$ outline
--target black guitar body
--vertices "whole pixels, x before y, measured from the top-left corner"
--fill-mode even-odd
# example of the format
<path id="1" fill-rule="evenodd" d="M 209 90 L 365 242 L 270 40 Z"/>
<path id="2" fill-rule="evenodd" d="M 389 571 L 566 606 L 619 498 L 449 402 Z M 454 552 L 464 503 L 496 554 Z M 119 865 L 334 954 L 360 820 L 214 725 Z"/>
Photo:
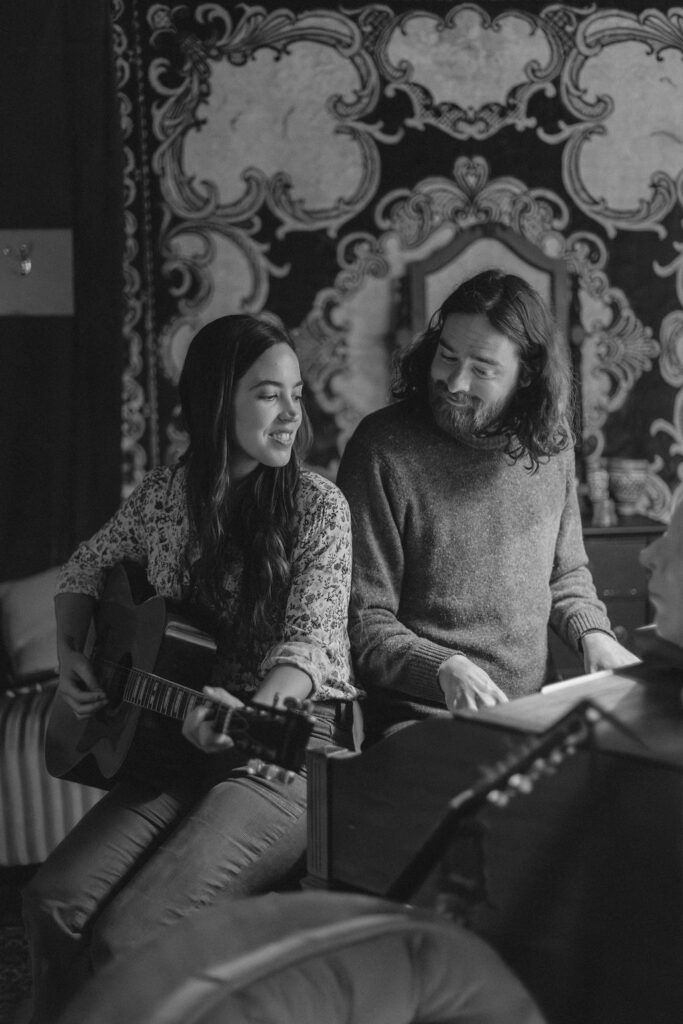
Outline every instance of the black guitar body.
<path id="1" fill-rule="evenodd" d="M 237 708 L 201 692 L 211 680 L 216 658 L 216 644 L 196 614 L 191 617 L 177 605 L 140 589 L 137 580 L 132 586 L 126 566 L 119 564 L 110 571 L 95 619 L 95 640 L 90 657 L 108 699 L 107 707 L 88 718 L 77 718 L 57 692 L 48 719 L 45 743 L 45 762 L 50 775 L 108 790 L 123 774 L 134 775 L 158 786 L 169 786 L 173 779 L 196 778 L 201 785 L 212 786 L 238 765 L 247 765 L 250 774 L 287 780 L 304 765 L 307 743 L 316 721 L 307 704 L 289 698 L 280 706 L 263 705 L 253 701 Z M 209 709 L 214 730 L 231 738 L 233 746 L 224 752 L 205 754 L 182 737 L 182 720 L 199 704 Z"/>
<path id="2" fill-rule="evenodd" d="M 46 741 L 46 763 L 51 775 L 108 790 L 124 774 L 138 776 L 160 785 L 177 775 L 204 769 L 206 757 L 181 736 L 181 722 L 123 702 L 122 695 L 126 674 L 118 668 L 139 670 L 199 691 L 208 683 L 215 659 L 215 644 L 183 614 L 163 598 L 154 595 L 135 605 L 130 580 L 122 565 L 111 570 L 96 616 L 95 641 L 90 657 L 100 665 L 99 678 L 109 698 L 108 707 L 86 720 L 77 719 L 58 695 L 51 710 Z"/>

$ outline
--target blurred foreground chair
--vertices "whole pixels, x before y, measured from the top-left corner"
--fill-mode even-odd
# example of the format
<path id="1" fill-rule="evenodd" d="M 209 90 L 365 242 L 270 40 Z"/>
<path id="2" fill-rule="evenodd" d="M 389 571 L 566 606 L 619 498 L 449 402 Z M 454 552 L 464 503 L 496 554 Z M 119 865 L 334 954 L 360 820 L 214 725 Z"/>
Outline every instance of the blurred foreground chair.
<path id="1" fill-rule="evenodd" d="M 57 1024 L 188 1024 L 370 1024 L 543 1024 L 544 1020 L 527 991 L 491 947 L 477 936 L 435 914 L 364 895 L 321 892 L 304 892 L 258 896 L 214 906 L 151 936 L 148 942 L 108 965 L 82 989 Z"/>

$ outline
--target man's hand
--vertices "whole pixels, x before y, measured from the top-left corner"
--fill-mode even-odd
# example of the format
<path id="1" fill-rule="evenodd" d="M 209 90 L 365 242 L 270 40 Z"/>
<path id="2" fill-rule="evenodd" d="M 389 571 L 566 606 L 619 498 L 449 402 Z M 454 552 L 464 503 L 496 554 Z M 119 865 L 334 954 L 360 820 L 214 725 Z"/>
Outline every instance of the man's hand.
<path id="1" fill-rule="evenodd" d="M 58 692 L 73 713 L 79 718 L 87 718 L 107 705 L 107 697 L 100 685 L 90 660 L 81 652 L 69 649 L 62 651 L 60 658 L 60 677 Z"/>
<path id="2" fill-rule="evenodd" d="M 232 739 L 228 736 L 216 731 L 210 719 L 213 714 L 213 709 L 205 706 L 199 706 L 192 710 L 184 720 L 182 728 L 183 734 L 187 740 L 200 750 L 211 753 L 223 751 L 234 746 Z M 216 701 L 235 708 L 239 708 L 244 706 L 243 702 L 223 688 L 206 686 L 202 689 L 204 694 Z"/>
<path id="3" fill-rule="evenodd" d="M 507 697 L 484 670 L 461 654 L 454 654 L 438 668 L 437 678 L 444 695 L 447 709 L 452 713 L 467 708 L 474 710 L 483 706 L 494 706 L 499 703 L 507 702 Z"/>
<path id="4" fill-rule="evenodd" d="M 614 669 L 638 663 L 640 659 L 608 634 L 600 631 L 595 631 L 582 635 L 581 640 L 585 673 L 591 673 L 608 669 Z"/>

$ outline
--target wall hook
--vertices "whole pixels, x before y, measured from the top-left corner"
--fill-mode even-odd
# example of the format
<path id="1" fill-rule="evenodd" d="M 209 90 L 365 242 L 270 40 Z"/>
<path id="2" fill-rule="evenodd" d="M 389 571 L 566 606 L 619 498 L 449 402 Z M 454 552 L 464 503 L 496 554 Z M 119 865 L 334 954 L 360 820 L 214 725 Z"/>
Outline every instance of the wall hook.
<path id="1" fill-rule="evenodd" d="M 20 244 L 17 249 L 10 247 L 4 247 L 2 251 L 4 256 L 9 259 L 17 261 L 20 276 L 26 276 L 30 274 L 32 269 L 31 251 L 32 247 L 31 244 Z"/>

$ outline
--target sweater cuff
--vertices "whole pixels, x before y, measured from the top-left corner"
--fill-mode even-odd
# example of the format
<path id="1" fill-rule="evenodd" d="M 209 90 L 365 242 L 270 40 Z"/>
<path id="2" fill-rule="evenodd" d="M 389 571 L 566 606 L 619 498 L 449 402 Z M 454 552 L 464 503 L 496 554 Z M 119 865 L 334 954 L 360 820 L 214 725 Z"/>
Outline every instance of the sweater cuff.
<path id="1" fill-rule="evenodd" d="M 437 679 L 438 668 L 449 658 L 459 652 L 422 638 L 412 647 L 408 660 L 408 667 L 407 678 L 401 688 L 402 692 L 440 706 L 445 706 L 445 698 Z"/>
<path id="2" fill-rule="evenodd" d="M 302 641 L 290 641 L 276 644 L 270 648 L 260 666 L 258 678 L 263 679 L 269 670 L 280 665 L 290 665 L 304 672 L 310 677 L 314 693 L 322 685 L 331 674 L 329 659 L 323 650 L 313 643 Z"/>
<path id="3" fill-rule="evenodd" d="M 604 632 L 616 640 L 616 637 L 607 618 L 597 610 L 590 610 L 583 611 L 573 616 L 567 624 L 567 632 L 570 642 L 575 650 L 580 651 L 579 643 L 582 636 L 590 631 L 597 631 Z"/>

